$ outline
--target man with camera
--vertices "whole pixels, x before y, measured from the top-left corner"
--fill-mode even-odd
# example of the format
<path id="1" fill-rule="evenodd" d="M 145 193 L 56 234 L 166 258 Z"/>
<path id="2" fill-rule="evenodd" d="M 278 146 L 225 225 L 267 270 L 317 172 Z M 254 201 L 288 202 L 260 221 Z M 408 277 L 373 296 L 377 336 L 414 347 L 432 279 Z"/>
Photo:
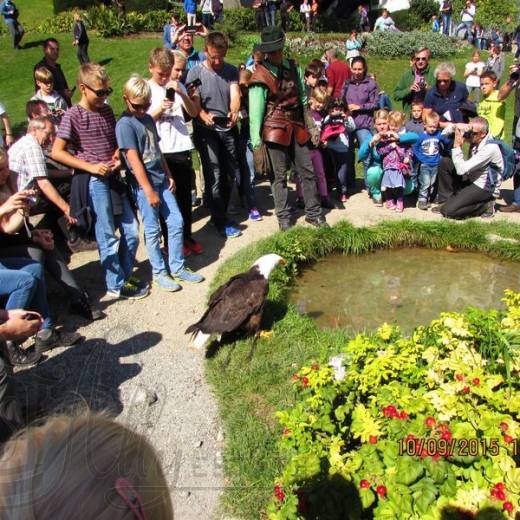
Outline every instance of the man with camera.
<path id="1" fill-rule="evenodd" d="M 413 65 L 403 73 L 397 85 L 394 90 L 394 100 L 402 102 L 403 110 L 408 115 L 412 102 L 423 102 L 426 94 L 427 89 L 434 85 L 435 81 L 433 70 L 429 67 L 430 51 L 427 47 L 423 47 L 416 50 L 411 59 Z"/>
<path id="2" fill-rule="evenodd" d="M 458 219 L 486 214 L 492 215 L 495 198 L 499 197 L 499 188 L 501 183 L 504 166 L 502 154 L 498 144 L 490 141 L 492 137 L 489 132 L 489 126 L 487 120 L 481 117 L 477 117 L 470 120 L 469 124 L 456 124 L 455 129 L 455 136 L 452 152 L 453 170 L 439 169 L 439 187 L 442 183 L 443 192 L 450 194 L 442 205 L 435 207 L 432 211 L 436 213 L 441 213 L 444 217 Z M 463 155 L 462 146 L 466 140 L 470 145 L 469 159 L 465 160 Z"/>
<path id="3" fill-rule="evenodd" d="M 513 139 L 513 147 L 517 153 L 517 156 L 520 155 L 520 74 L 520 65 L 516 59 L 515 64 L 510 67 L 510 75 L 508 81 L 499 89 L 498 98 L 499 101 L 505 100 L 512 90 L 515 90 L 515 103 L 513 123 L 512 133 Z M 509 213 L 520 213 L 520 172 L 517 166 L 517 171 L 513 178 L 514 185 L 513 200 L 512 204 L 508 206 L 501 206 L 499 211 Z"/>
<path id="4" fill-rule="evenodd" d="M 193 123 L 193 139 L 200 156 L 211 215 L 211 221 L 219 233 L 226 238 L 238 237 L 241 233 L 236 223 L 228 220 L 226 215 L 233 182 L 240 183 L 240 175 L 236 145 L 238 137 L 237 125 L 240 106 L 240 94 L 238 69 L 225 61 L 229 43 L 223 33 L 215 31 L 208 34 L 205 44 L 205 61 L 189 70 L 187 77 L 188 84 L 200 79 L 200 84 L 192 96 L 199 109 L 199 114 Z"/>
<path id="5" fill-rule="evenodd" d="M 193 45 L 193 40 L 194 36 L 200 36 L 206 38 L 209 32 L 205 26 L 201 23 L 198 23 L 192 26 L 183 25 L 179 27 L 172 40 L 172 49 L 176 49 L 183 53 L 186 57 L 186 72 L 181 79 L 185 81 L 187 72 L 200 63 L 205 60 L 205 53 L 201 51 L 196 51 Z"/>

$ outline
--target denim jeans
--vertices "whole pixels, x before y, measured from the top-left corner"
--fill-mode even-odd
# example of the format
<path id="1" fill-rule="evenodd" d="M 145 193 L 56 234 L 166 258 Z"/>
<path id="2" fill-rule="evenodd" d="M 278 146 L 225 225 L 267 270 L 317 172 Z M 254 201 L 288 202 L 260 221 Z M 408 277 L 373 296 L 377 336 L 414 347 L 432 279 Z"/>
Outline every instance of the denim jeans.
<path id="1" fill-rule="evenodd" d="M 455 36 L 458 37 L 461 30 L 465 30 L 465 36 L 463 37 L 467 38 L 468 43 L 472 43 L 473 41 L 472 27 L 473 23 L 471 22 L 461 22 L 457 27 L 455 30 Z"/>
<path id="2" fill-rule="evenodd" d="M 136 253 L 139 241 L 138 234 L 138 224 L 126 195 L 122 195 L 122 215 L 114 215 L 108 179 L 92 176 L 89 183 L 89 204 L 93 211 L 95 223 L 95 234 L 99 252 L 101 264 L 104 271 L 107 290 L 112 291 L 119 291 L 127 278 L 131 275 L 135 260 Z M 116 234 L 116 229 L 120 230 L 120 239 Z"/>
<path id="3" fill-rule="evenodd" d="M 419 164 L 418 175 L 419 191 L 418 200 L 420 201 L 428 201 L 429 199 L 435 183 L 437 175 L 437 165 Z"/>
<path id="4" fill-rule="evenodd" d="M 267 26 L 275 26 L 276 24 L 276 3 L 272 1 L 268 1 L 267 7 L 265 11 L 266 23 Z"/>
<path id="5" fill-rule="evenodd" d="M 442 17 L 443 30 L 443 34 L 450 36 L 451 16 L 453 15 L 444 13 L 440 16 Z"/>
<path id="6" fill-rule="evenodd" d="M 352 181 L 349 179 L 349 175 L 352 173 L 348 171 L 348 159 L 349 157 L 347 152 L 338 152 L 334 150 L 331 150 L 335 165 L 335 169 L 336 179 L 338 190 L 342 195 L 347 195 L 349 189 L 349 185 Z"/>
<path id="7" fill-rule="evenodd" d="M 372 133 L 369 129 L 365 128 L 360 128 L 355 131 L 358 142 L 360 149 L 364 141 L 372 139 Z M 363 162 L 364 174 L 365 184 L 365 188 L 368 189 L 367 176 L 367 171 L 370 165 L 371 159 L 370 153 Z"/>
<path id="8" fill-rule="evenodd" d="M 44 319 L 42 328 L 51 328 L 53 324 L 50 316 L 50 312 L 47 299 L 47 292 L 43 268 L 43 265 L 28 258 L 14 257 L 9 258 L 0 258 L 0 295 L 9 296 L 5 305 L 6 310 L 22 309 L 38 311 Z"/>
<path id="9" fill-rule="evenodd" d="M 168 233 L 168 260 L 170 271 L 173 275 L 183 269 L 184 265 L 183 250 L 183 220 L 174 195 L 168 189 L 168 183 L 166 179 L 161 185 L 153 186 L 154 190 L 159 196 L 161 202 L 159 207 L 151 207 L 144 192 L 137 184 L 134 189 L 135 195 L 143 223 L 145 240 L 149 258 L 154 276 L 160 276 L 168 273 L 165 262 L 161 253 L 161 230 L 159 216 L 163 217 L 166 222 Z"/>
<path id="10" fill-rule="evenodd" d="M 513 179 L 514 186 L 513 197 L 513 203 L 520 206 L 520 171 L 518 171 L 515 175 Z"/>
<path id="11" fill-rule="evenodd" d="M 249 141 L 239 138 L 237 141 L 237 152 L 239 163 L 241 176 L 239 188 L 239 193 L 245 200 L 248 210 L 250 210 L 257 207 L 255 192 L 255 177 L 253 156 L 252 152 L 249 148 Z"/>

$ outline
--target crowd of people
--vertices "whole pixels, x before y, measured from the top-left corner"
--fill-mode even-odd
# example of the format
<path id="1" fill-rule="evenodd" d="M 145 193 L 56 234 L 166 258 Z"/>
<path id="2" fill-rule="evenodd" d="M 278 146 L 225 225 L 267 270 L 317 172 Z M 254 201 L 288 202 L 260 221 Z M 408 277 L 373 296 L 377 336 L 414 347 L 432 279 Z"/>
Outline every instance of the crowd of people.
<path id="1" fill-rule="evenodd" d="M 3 440 L 23 423 L 23 413 L 14 396 L 10 366 L 36 364 L 46 350 L 81 342 L 81 335 L 56 328 L 48 301 L 46 277 L 50 275 L 69 294 L 70 311 L 91 320 L 104 318 L 67 266 L 70 255 L 81 248 L 97 248 L 108 299 L 143 299 L 150 293 L 150 283 L 135 276 L 134 269 L 141 220 L 154 288 L 174 293 L 186 284 L 203 282 L 203 276 L 186 268 L 185 257 L 203 253 L 203 245 L 192 236 L 192 212 L 200 193 L 214 231 L 227 240 L 241 235 L 241 227 L 230 217 L 229 202 L 235 189 L 252 225 L 263 219 L 257 203 L 255 181 L 264 175 L 269 179 L 279 228 L 284 232 L 293 226 L 298 209 L 304 210 L 306 223 L 318 227 L 326 226 L 326 209 L 347 209 L 350 196 L 363 190 L 372 203 L 398 213 L 413 205 L 454 219 L 493 215 L 502 180 L 514 176 L 514 201 L 500 211 L 520 213 L 520 181 L 514 165 L 520 150 L 520 66 L 497 66 L 494 53 L 486 63 L 476 51 L 464 71 L 465 83 L 456 80 L 456 66 L 447 62 L 431 67 L 429 48 L 417 48 L 391 96 L 381 90 L 353 36 L 345 44 L 346 61 L 332 48 L 303 68 L 284 54 L 286 39 L 283 29 L 268 23 L 246 62 L 236 67 L 227 61 L 228 41 L 225 35 L 193 20 L 181 25 L 174 16 L 164 28 L 163 45 L 150 51 L 147 79 L 131 73 L 123 88 L 124 111 L 117 121 L 108 101 L 113 92 L 106 69 L 88 60 L 88 38 L 78 15 L 74 32 L 80 67 L 72 90 L 59 64 L 60 43 L 52 37 L 43 42 L 43 58 L 34 67 L 34 95 L 26 102 L 27 133 L 15 141 L 5 106 L 0 109 L 6 137 L 0 143 L 0 292 L 4 310 L 0 310 L 0 436 Z M 512 147 L 505 144 L 505 98 L 514 90 L 516 97 Z M 194 152 L 199 155 L 202 174 L 198 178 L 191 163 Z M 292 201 L 288 184 L 289 171 L 296 182 L 296 199 Z M 356 158 L 364 174 L 360 186 L 356 181 Z M 203 39 L 203 51 L 194 50 L 195 37 Z M 22 343 L 33 336 L 35 344 L 23 349 Z M 74 89 L 80 92 L 79 102 L 72 104 Z M 469 157 L 464 157 L 463 144 L 469 144 Z M 42 219 L 35 228 L 33 215 Z"/>

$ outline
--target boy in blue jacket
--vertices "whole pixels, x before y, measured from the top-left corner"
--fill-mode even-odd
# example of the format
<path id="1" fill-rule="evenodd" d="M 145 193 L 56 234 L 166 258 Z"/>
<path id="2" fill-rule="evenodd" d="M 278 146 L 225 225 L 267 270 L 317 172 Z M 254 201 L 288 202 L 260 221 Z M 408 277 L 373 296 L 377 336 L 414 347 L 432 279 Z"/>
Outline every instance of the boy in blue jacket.
<path id="1" fill-rule="evenodd" d="M 414 157 L 418 164 L 418 183 L 419 191 L 417 207 L 422 210 L 427 210 L 430 206 L 430 200 L 437 175 L 438 166 L 441 156 L 440 152 L 443 146 L 450 144 L 450 138 L 444 135 L 439 127 L 440 116 L 436 113 L 432 112 L 424 117 L 424 127 L 425 131 L 419 135 L 418 140 L 414 143 L 413 148 Z"/>

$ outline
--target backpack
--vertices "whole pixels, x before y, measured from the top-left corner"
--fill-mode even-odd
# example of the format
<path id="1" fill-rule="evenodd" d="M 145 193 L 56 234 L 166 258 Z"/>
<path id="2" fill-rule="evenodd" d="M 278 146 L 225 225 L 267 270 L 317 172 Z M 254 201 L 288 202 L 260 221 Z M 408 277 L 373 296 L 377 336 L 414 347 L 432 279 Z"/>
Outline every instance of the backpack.
<path id="1" fill-rule="evenodd" d="M 504 165 L 504 170 L 501 176 L 502 180 L 506 180 L 510 178 L 515 174 L 517 165 L 517 157 L 515 152 L 512 147 L 503 141 L 495 138 L 491 138 L 486 142 L 490 144 L 495 144 L 499 147 L 502 157 Z"/>

